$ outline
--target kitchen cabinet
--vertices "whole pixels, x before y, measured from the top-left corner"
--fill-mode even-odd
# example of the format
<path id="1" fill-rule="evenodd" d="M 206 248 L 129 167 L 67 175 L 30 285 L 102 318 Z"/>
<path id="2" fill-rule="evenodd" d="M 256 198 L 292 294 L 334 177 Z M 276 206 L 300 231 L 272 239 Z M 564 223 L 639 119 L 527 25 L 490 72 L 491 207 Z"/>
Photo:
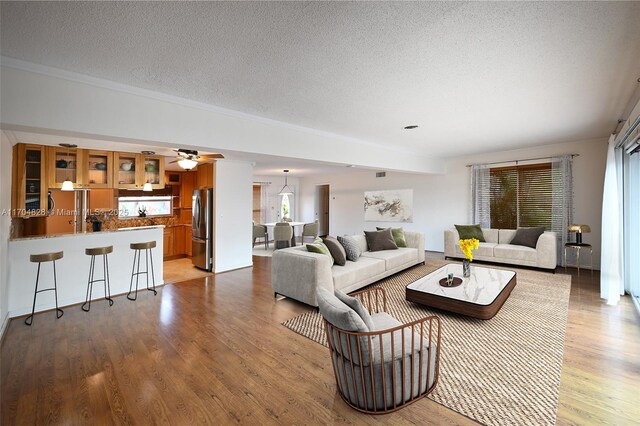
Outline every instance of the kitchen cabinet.
<path id="1" fill-rule="evenodd" d="M 114 173 L 115 186 L 120 189 L 141 189 L 147 182 L 151 183 L 152 189 L 162 189 L 165 187 L 164 172 L 164 157 L 160 156 L 139 154 L 114 152 Z"/>
<path id="2" fill-rule="evenodd" d="M 12 184 L 12 217 L 22 217 L 47 216 L 48 207 L 48 190 L 46 170 L 46 148 L 38 145 L 18 144 L 13 147 Z"/>
<path id="3" fill-rule="evenodd" d="M 193 256 L 192 255 L 192 229 L 190 225 L 185 227 L 184 239 L 185 243 L 185 254 L 189 257 Z"/>
<path id="4" fill-rule="evenodd" d="M 113 152 L 94 150 L 84 150 L 82 157 L 82 175 L 84 178 L 83 187 L 90 188 L 113 188 Z"/>
<path id="5" fill-rule="evenodd" d="M 63 181 L 68 180 L 72 182 L 75 189 L 88 188 L 82 165 L 84 164 L 86 151 L 78 148 L 68 148 L 60 146 L 51 146 L 47 148 L 48 166 L 48 188 L 62 188 Z"/>
<path id="6" fill-rule="evenodd" d="M 192 209 L 192 195 L 196 185 L 197 173 L 189 171 L 183 173 L 181 179 L 180 203 L 180 207 L 184 209 Z"/>
<path id="7" fill-rule="evenodd" d="M 174 255 L 174 227 L 165 227 L 163 235 L 163 257 L 166 258 Z"/>
<path id="8" fill-rule="evenodd" d="M 177 226 L 173 228 L 174 232 L 173 240 L 174 244 L 174 250 L 173 255 L 185 255 L 185 236 L 184 238 L 185 230 L 186 226 Z"/>
<path id="9" fill-rule="evenodd" d="M 215 163 L 200 163 L 197 167 L 196 171 L 197 173 L 197 183 L 196 188 L 214 188 L 214 183 Z"/>

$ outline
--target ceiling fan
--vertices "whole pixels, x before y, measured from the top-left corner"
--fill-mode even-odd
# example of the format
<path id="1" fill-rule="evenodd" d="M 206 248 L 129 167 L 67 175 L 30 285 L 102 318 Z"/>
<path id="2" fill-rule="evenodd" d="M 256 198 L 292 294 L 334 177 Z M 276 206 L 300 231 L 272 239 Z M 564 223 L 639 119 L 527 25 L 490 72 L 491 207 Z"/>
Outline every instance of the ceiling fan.
<path id="1" fill-rule="evenodd" d="M 177 163 L 180 167 L 186 170 L 191 170 L 201 162 L 209 162 L 218 159 L 224 158 L 223 154 L 207 154 L 199 155 L 197 150 L 181 149 L 173 149 L 177 154 L 177 159 L 169 163 Z"/>

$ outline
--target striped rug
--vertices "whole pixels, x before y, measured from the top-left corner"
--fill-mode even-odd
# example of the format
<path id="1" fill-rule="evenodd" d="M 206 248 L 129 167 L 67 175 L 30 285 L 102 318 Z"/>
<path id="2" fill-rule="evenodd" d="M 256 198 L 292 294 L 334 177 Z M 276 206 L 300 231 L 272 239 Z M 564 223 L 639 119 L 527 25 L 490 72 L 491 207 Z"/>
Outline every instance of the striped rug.
<path id="1" fill-rule="evenodd" d="M 405 301 L 405 286 L 448 262 L 438 260 L 428 260 L 426 265 L 417 266 L 374 284 L 385 289 L 387 296 L 387 309 L 392 316 L 405 323 L 430 315 L 438 315 L 442 322 L 442 346 L 439 384 L 429 398 L 474 420 L 487 425 L 555 425 L 571 279 L 568 275 L 517 269 L 517 284 L 509 298 L 494 318 L 484 321 L 432 309 Z M 327 347 L 321 317 L 316 309 L 284 322 L 284 326 Z"/>

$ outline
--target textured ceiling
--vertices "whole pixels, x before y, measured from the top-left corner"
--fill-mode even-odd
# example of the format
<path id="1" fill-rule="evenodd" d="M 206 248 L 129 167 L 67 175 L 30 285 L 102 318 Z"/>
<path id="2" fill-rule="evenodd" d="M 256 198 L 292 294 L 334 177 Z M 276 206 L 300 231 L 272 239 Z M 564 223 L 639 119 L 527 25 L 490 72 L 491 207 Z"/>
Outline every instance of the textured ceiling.
<path id="1" fill-rule="evenodd" d="M 636 87 L 640 69 L 640 2 L 617 3 L 485 2 L 455 3 L 433 2 L 85 2 L 1 2 L 1 55 L 128 84 L 277 120 L 365 140 L 422 155 L 443 157 L 606 136 L 610 133 Z M 400 130 L 407 124 L 419 124 L 417 131 Z"/>

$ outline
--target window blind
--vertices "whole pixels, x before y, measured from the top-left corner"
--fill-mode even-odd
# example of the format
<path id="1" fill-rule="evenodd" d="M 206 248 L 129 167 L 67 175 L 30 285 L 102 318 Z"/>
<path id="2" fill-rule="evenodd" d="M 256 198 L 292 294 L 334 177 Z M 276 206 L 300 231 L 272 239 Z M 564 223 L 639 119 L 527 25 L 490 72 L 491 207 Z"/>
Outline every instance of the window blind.
<path id="1" fill-rule="evenodd" d="M 547 230 L 552 230 L 553 198 L 553 174 L 551 163 L 538 164 L 491 168 L 490 173 L 490 198 L 491 228 L 506 229 L 515 229 L 519 227 L 543 227 Z"/>

